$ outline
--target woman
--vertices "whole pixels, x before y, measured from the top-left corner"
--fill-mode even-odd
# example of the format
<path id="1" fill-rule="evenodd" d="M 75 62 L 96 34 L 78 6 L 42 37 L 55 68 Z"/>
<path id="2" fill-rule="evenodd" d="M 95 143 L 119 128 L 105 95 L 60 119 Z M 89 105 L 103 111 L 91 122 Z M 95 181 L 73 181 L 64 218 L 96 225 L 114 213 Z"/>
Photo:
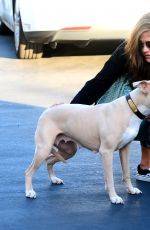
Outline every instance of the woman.
<path id="1" fill-rule="evenodd" d="M 106 92 L 117 80 L 122 78 L 122 75 L 129 83 L 128 89 L 131 90 L 133 82 L 141 80 L 150 80 L 150 13 L 147 13 L 138 21 L 133 30 L 131 34 L 129 39 L 124 42 L 116 49 L 112 55 L 105 64 L 101 71 L 92 79 L 88 81 L 75 97 L 72 99 L 71 103 L 89 104 L 97 103 L 98 101 Z M 138 137 L 141 142 L 141 161 L 137 168 L 138 173 L 136 179 L 150 182 L 150 123 L 147 118 L 141 125 L 140 130 Z"/>

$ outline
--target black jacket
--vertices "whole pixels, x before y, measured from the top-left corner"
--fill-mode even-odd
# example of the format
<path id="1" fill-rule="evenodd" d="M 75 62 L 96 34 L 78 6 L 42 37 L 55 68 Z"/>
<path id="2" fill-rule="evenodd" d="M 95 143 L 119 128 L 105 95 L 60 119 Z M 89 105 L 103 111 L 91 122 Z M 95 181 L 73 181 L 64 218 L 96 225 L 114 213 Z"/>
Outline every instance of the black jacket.
<path id="1" fill-rule="evenodd" d="M 86 104 L 90 105 L 91 104 L 96 103 L 98 100 L 117 79 L 123 75 L 129 72 L 129 70 L 127 66 L 127 57 L 124 52 L 125 45 L 124 41 L 114 52 L 112 55 L 105 64 L 101 71 L 92 79 L 86 82 L 84 86 L 73 99 L 70 103 Z"/>

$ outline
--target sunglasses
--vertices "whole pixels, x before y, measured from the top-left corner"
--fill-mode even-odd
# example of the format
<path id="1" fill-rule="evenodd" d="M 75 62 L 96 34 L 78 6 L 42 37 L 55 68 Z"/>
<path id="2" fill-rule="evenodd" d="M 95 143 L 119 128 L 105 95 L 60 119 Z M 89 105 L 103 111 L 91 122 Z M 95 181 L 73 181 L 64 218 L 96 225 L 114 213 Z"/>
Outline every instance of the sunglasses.
<path id="1" fill-rule="evenodd" d="M 139 41 L 139 48 L 142 49 L 143 49 L 146 44 L 146 46 L 149 50 L 150 48 L 150 41 L 143 42 Z"/>

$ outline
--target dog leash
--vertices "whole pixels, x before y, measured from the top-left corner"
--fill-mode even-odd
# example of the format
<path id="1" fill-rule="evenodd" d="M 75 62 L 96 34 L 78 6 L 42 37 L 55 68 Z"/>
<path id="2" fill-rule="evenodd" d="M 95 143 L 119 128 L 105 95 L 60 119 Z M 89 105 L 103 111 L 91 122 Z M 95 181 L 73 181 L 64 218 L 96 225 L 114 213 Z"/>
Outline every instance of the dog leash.
<path id="1" fill-rule="evenodd" d="M 147 117 L 140 112 L 135 104 L 132 99 L 129 93 L 126 97 L 127 102 L 132 111 L 141 119 L 142 119 L 146 118 Z"/>

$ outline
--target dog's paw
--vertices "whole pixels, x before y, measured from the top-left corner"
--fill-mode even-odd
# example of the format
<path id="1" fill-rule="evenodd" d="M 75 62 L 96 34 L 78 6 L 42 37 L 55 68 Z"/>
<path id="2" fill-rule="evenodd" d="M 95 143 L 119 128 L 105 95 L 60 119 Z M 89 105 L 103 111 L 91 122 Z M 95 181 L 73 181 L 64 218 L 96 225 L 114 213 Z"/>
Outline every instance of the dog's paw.
<path id="1" fill-rule="evenodd" d="M 116 204 L 124 204 L 124 202 L 122 198 L 118 196 L 114 196 L 110 197 L 110 199 L 111 203 Z"/>
<path id="2" fill-rule="evenodd" d="M 36 197 L 36 192 L 32 189 L 33 190 L 26 191 L 26 197 L 28 198 L 35 199 Z"/>
<path id="3" fill-rule="evenodd" d="M 133 187 L 134 188 L 128 188 L 127 191 L 129 194 L 142 194 L 142 191 L 137 188 Z"/>
<path id="4" fill-rule="evenodd" d="M 63 180 L 55 176 L 54 176 L 52 177 L 51 178 L 52 184 L 59 184 L 57 185 L 61 184 L 64 184 Z"/>

